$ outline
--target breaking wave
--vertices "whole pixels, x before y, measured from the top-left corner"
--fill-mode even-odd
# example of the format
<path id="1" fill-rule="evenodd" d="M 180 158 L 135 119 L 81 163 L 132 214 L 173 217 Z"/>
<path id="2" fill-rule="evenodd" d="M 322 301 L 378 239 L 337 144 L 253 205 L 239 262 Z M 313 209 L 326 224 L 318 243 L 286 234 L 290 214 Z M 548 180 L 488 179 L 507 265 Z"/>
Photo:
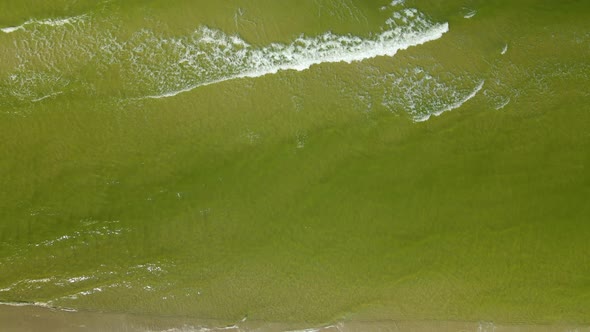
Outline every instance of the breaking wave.
<path id="1" fill-rule="evenodd" d="M 316 36 L 301 35 L 289 43 L 273 43 L 260 47 L 253 46 L 237 35 L 230 35 L 220 30 L 201 25 L 192 34 L 176 37 L 167 37 L 150 30 L 144 29 L 136 32 L 126 39 L 117 35 L 114 27 L 104 28 L 104 23 L 88 14 L 65 19 L 45 20 L 30 20 L 17 27 L 5 28 L 1 30 L 15 37 L 13 53 L 17 55 L 18 65 L 4 77 L 0 77 L 0 97 L 15 102 L 37 102 L 56 97 L 73 90 L 89 94 L 100 95 L 108 84 L 104 82 L 115 71 L 123 84 L 118 95 L 132 99 L 169 97 L 206 85 L 239 78 L 254 77 L 277 73 L 282 70 L 305 70 L 316 64 L 340 62 L 350 63 L 380 56 L 393 56 L 400 50 L 440 38 L 449 29 L 447 23 L 434 23 L 426 15 L 413 8 L 401 8 L 395 0 L 390 6 L 392 13 L 379 32 L 363 37 L 350 34 L 340 35 L 329 32 Z M 84 79 L 80 73 L 91 68 L 97 72 L 91 79 Z"/>

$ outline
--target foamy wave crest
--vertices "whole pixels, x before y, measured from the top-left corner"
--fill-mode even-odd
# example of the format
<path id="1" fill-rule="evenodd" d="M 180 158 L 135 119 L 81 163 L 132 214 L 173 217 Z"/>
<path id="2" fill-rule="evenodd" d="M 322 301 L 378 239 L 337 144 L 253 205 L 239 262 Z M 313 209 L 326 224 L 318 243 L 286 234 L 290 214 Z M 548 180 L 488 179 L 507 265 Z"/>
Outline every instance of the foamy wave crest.
<path id="1" fill-rule="evenodd" d="M 72 24 L 77 22 L 82 21 L 88 17 L 87 15 L 79 15 L 81 16 L 68 17 L 64 18 L 46 19 L 39 20 L 37 19 L 33 19 L 29 20 L 18 26 L 10 27 L 0 28 L 0 31 L 7 33 L 11 33 L 20 30 L 24 30 L 29 27 L 34 26 L 44 25 L 51 26 L 60 26 L 68 24 Z"/>
<path id="2" fill-rule="evenodd" d="M 31 293 L 47 292 L 58 296 L 45 302 L 46 307 L 57 308 L 76 307 L 76 301 L 83 298 L 105 292 L 120 292 L 124 290 L 134 289 L 149 292 L 166 290 L 169 285 L 158 282 L 168 273 L 167 269 L 174 266 L 165 262 L 156 262 L 140 264 L 135 266 L 131 265 L 123 268 L 115 264 L 111 265 L 100 264 L 98 268 L 88 270 L 81 274 L 70 275 L 65 271 L 53 271 L 54 275 L 45 275 L 41 278 L 17 280 L 8 285 L 4 285 L 0 290 L 0 298 L 6 298 L 27 299 Z M 25 306 L 30 305 L 39 305 L 31 302 L 17 302 L 13 305 Z M 28 267 L 30 271 L 35 272 L 35 267 Z M 187 292 L 187 296 L 192 295 Z"/>
<path id="3" fill-rule="evenodd" d="M 108 78 L 116 71 L 122 84 L 116 90 L 117 95 L 133 99 L 170 97 L 202 86 L 239 78 L 256 77 L 277 73 L 282 70 L 305 70 L 316 64 L 340 62 L 350 63 L 380 56 L 393 56 L 400 50 L 440 38 L 449 29 L 447 23 L 434 23 L 418 10 L 401 6 L 402 2 L 394 1 L 391 6 L 392 14 L 379 32 L 366 37 L 351 35 L 339 35 L 329 32 L 316 36 L 301 36 L 288 43 L 274 43 L 261 47 L 251 45 L 237 35 L 230 35 L 220 30 L 202 26 L 189 35 L 174 37 L 163 36 L 153 31 L 145 29 L 136 32 L 129 37 L 118 36 L 116 23 L 100 21 L 89 16 L 82 16 L 58 20 L 27 21 L 19 27 L 5 28 L 11 31 L 22 30 L 7 53 L 16 55 L 19 64 L 4 77 L 0 77 L 0 95 L 5 103 L 41 102 L 71 91 L 93 95 L 114 95 Z M 86 79 L 81 75 L 88 68 L 93 68 L 97 73 Z"/>
<path id="4" fill-rule="evenodd" d="M 393 56 L 400 50 L 440 38 L 448 29 L 448 24 L 435 24 L 428 21 L 425 16 L 415 9 L 403 9 L 394 13 L 386 22 L 386 26 L 382 32 L 370 38 L 364 38 L 352 35 L 338 35 L 328 32 L 316 37 L 301 36 L 288 44 L 274 43 L 262 48 L 255 48 L 237 36 L 230 36 L 221 31 L 203 27 L 199 29 L 189 38 L 175 39 L 159 39 L 152 35 L 146 36 L 150 43 L 143 43 L 139 52 L 152 54 L 163 57 L 168 70 L 161 72 L 161 61 L 156 66 L 151 62 L 146 62 L 136 56 L 133 63 L 137 72 L 145 73 L 144 79 L 151 80 L 151 84 L 158 90 L 156 94 L 145 96 L 145 98 L 158 98 L 174 96 L 201 86 L 233 79 L 248 77 L 258 77 L 284 70 L 303 71 L 316 64 L 342 62 L 350 63 L 380 56 Z"/>
<path id="5" fill-rule="evenodd" d="M 0 302 L 0 305 L 11 306 L 15 307 L 34 306 L 46 308 L 52 308 L 52 307 L 49 303 L 41 302 Z"/>
<path id="6" fill-rule="evenodd" d="M 86 238 L 90 237 L 99 238 L 109 238 L 119 236 L 124 233 L 129 232 L 129 229 L 120 227 L 117 226 L 120 221 L 105 221 L 83 220 L 84 227 L 82 229 L 69 234 L 61 235 L 55 238 L 30 245 L 32 247 L 51 247 L 61 243 L 70 242 L 69 245 L 74 246 L 73 242 L 74 242 L 80 238 Z"/>
<path id="7" fill-rule="evenodd" d="M 443 108 L 422 117 L 414 119 L 418 122 L 426 121 L 432 116 L 438 116 L 445 112 L 450 111 L 456 109 L 460 107 L 465 103 L 473 98 L 480 92 L 484 84 L 486 82 L 482 80 L 474 89 L 472 92 L 466 95 L 452 103 L 447 105 Z"/>
<path id="8" fill-rule="evenodd" d="M 483 87 L 484 81 L 464 75 L 453 76 L 448 73 L 446 78 L 433 75 L 421 68 L 417 67 L 412 69 L 401 70 L 400 73 L 386 75 L 382 82 L 386 87 L 383 98 L 382 105 L 394 112 L 401 111 L 407 112 L 415 122 L 420 122 L 425 121 L 431 118 L 460 107 L 466 102 L 476 96 Z"/>

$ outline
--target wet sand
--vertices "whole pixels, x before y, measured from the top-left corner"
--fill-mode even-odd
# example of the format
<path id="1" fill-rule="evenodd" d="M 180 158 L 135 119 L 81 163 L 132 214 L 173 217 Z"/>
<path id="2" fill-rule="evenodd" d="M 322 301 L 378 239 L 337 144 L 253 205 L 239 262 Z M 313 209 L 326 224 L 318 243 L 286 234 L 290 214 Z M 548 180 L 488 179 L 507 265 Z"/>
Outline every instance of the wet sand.
<path id="1" fill-rule="evenodd" d="M 530 331 L 549 332 L 590 332 L 590 325 L 510 325 L 496 324 L 489 322 L 441 322 L 437 321 L 427 322 L 395 321 L 348 321 L 320 327 L 305 327 L 292 324 L 256 322 L 246 320 L 235 324 L 226 325 L 212 321 L 196 320 L 188 318 L 168 317 L 155 317 L 127 314 L 84 312 L 72 312 L 34 306 L 22 306 L 0 305 L 0 330 L 7 332 L 42 331 L 62 331 L 66 332 L 75 331 L 164 331 L 168 332 L 211 331 L 244 331 L 275 332 L 283 331 L 320 332 L 391 331 L 402 331 L 417 332 L 434 331 L 457 332 L 526 332 Z"/>

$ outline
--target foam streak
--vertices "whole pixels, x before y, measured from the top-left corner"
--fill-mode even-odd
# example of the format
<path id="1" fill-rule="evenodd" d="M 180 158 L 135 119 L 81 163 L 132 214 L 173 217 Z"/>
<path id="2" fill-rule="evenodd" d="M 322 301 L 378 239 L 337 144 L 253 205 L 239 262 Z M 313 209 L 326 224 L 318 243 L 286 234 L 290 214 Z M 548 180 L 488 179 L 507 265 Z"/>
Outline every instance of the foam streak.
<path id="1" fill-rule="evenodd" d="M 415 119 L 416 122 L 423 122 L 428 120 L 432 115 L 437 116 L 441 115 L 442 113 L 450 111 L 456 109 L 460 107 L 465 103 L 476 96 L 481 90 L 483 88 L 485 81 L 482 80 L 479 84 L 470 94 L 466 96 L 462 99 L 442 109 L 431 114 L 429 114 L 421 118 Z"/>
<path id="2" fill-rule="evenodd" d="M 11 33 L 20 30 L 25 30 L 27 26 L 32 25 L 61 26 L 67 24 L 72 24 L 84 20 L 88 15 L 81 15 L 79 16 L 70 17 L 58 19 L 47 19 L 39 20 L 33 19 L 29 20 L 18 26 L 2 28 L 0 30 L 5 33 Z"/>

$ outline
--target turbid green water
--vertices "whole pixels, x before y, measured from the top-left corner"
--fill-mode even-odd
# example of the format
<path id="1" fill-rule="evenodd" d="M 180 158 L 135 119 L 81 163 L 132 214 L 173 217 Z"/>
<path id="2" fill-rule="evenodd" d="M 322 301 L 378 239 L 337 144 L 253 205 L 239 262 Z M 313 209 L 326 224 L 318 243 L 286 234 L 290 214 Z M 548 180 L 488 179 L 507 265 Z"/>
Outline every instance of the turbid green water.
<path id="1" fill-rule="evenodd" d="M 237 321 L 241 319 L 316 324 L 356 317 L 374 319 L 492 321 L 511 323 L 590 323 L 590 3 L 586 1 L 277 1 L 17 1 L 1 1 L 0 5 L 0 302 L 28 302 L 60 308 Z"/>

